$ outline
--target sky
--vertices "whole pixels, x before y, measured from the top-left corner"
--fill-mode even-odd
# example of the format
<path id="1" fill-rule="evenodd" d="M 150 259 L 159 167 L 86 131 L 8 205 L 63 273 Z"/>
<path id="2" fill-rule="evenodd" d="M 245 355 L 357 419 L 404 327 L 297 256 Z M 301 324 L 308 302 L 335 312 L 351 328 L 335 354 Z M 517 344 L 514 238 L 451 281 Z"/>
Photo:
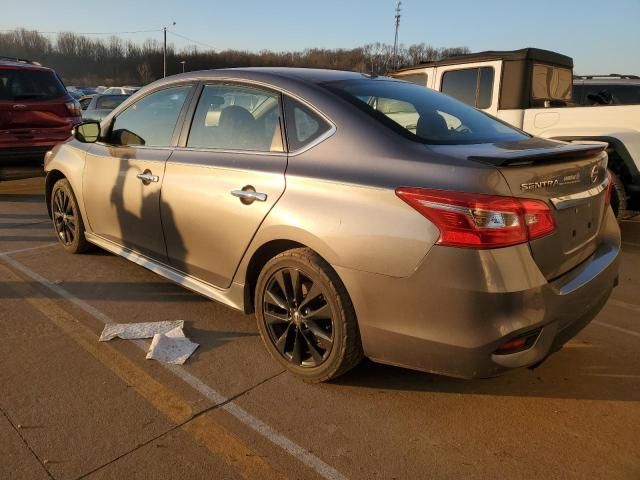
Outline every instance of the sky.
<path id="1" fill-rule="evenodd" d="M 175 21 L 170 30 L 192 41 L 170 34 L 167 39 L 178 48 L 191 45 L 201 48 L 255 50 L 301 50 L 307 48 L 350 48 L 378 41 L 393 43 L 395 0 L 330 0 L 316 1 L 294 0 L 180 0 L 119 0 L 99 1 L 87 0 L 77 3 L 62 3 L 51 0 L 0 0 L 4 4 L 0 18 L 0 30 L 22 27 L 47 32 L 66 31 L 79 32 L 112 32 L 156 30 Z M 640 0 L 457 0 L 449 2 L 441 0 L 403 0 L 399 43 L 408 44 L 424 42 L 437 47 L 468 46 L 472 51 L 513 49 L 535 47 L 553 50 L 573 57 L 577 74 L 627 73 L 640 75 Z M 161 40 L 162 32 L 120 34 L 122 38 L 140 41 L 152 37 Z"/>

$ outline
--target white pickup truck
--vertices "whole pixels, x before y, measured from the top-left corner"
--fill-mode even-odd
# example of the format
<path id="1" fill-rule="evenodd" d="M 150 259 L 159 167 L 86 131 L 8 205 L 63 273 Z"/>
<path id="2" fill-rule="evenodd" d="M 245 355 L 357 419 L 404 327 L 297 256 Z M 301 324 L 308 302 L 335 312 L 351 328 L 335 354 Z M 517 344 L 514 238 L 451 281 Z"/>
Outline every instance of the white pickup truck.
<path id="1" fill-rule="evenodd" d="M 453 57 L 434 62 L 430 62 L 392 72 L 391 76 L 405 80 L 443 92 L 536 136 L 567 141 L 599 141 L 608 143 L 609 167 L 613 174 L 615 189 L 612 196 L 612 205 L 619 216 L 624 215 L 627 208 L 640 209 L 640 105 L 604 105 L 590 106 L 580 105 L 572 101 L 573 61 L 570 57 L 546 50 L 529 48 L 515 51 L 490 51 Z"/>

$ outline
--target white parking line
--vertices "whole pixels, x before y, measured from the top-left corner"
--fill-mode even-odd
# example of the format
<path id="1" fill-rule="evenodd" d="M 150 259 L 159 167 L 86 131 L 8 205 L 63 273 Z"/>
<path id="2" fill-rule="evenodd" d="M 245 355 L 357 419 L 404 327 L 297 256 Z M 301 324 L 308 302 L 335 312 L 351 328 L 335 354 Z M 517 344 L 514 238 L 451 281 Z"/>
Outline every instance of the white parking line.
<path id="1" fill-rule="evenodd" d="M 610 304 L 614 306 L 627 309 L 636 312 L 640 313 L 640 305 L 631 304 L 629 303 L 614 299 L 610 298 L 607 303 Z"/>
<path id="2" fill-rule="evenodd" d="M 588 376 L 603 377 L 621 378 L 628 379 L 640 379 L 640 375 L 626 374 L 605 374 L 593 373 L 591 374 L 587 374 Z"/>
<path id="3" fill-rule="evenodd" d="M 307 466 L 311 468 L 324 478 L 330 480 L 346 480 L 345 476 L 319 458 L 249 413 L 241 407 L 228 399 L 182 367 L 178 365 L 160 364 L 191 386 L 215 404 L 226 403 L 221 408 L 274 444 L 278 446 Z M 61 297 L 72 303 L 104 324 L 115 323 L 110 317 L 72 294 L 60 286 L 53 283 L 16 260 L 8 256 L 13 253 L 46 247 L 42 246 L 0 254 L 0 259 Z M 133 342 L 144 350 L 148 350 L 148 341 L 137 340 Z"/>
<path id="4" fill-rule="evenodd" d="M 605 327 L 633 336 L 640 337 L 640 332 L 635 331 L 631 330 L 621 327 L 598 321 L 594 321 L 591 323 L 601 326 Z"/>
<path id="5" fill-rule="evenodd" d="M 4 252 L 0 252 L 0 256 L 6 256 L 35 250 L 52 247 L 53 246 L 59 244 L 56 242 L 52 243 L 50 243 L 43 245 L 32 247 L 25 248 L 9 251 Z"/>

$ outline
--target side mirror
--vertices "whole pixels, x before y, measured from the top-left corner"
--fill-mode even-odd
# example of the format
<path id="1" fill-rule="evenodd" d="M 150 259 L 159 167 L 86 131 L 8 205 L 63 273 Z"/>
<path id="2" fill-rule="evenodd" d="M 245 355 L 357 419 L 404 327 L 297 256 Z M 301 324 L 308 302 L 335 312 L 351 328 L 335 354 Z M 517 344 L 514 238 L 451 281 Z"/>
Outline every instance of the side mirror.
<path id="1" fill-rule="evenodd" d="M 89 121 L 81 123 L 74 128 L 74 138 L 83 143 L 95 143 L 98 139 L 100 135 L 100 123 L 93 121 Z"/>

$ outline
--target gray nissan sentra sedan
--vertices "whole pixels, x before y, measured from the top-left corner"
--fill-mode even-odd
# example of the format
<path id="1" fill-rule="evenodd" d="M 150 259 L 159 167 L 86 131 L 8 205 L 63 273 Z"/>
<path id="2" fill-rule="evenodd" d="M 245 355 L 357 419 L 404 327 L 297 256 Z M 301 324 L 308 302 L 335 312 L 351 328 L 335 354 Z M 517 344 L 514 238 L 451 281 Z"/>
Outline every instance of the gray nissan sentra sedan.
<path id="1" fill-rule="evenodd" d="M 538 364 L 582 329 L 602 309 L 618 279 L 619 229 L 610 207 L 606 152 L 601 145 L 581 145 L 534 138 L 449 97 L 406 82 L 348 72 L 299 69 L 258 68 L 194 72 L 156 81 L 127 100 L 99 124 L 88 122 L 76 128 L 73 139 L 56 147 L 46 158 L 46 199 L 61 246 L 71 253 L 83 252 L 92 244 L 122 256 L 192 290 L 244 312 L 255 312 L 261 337 L 272 356 L 292 373 L 308 381 L 326 381 L 346 372 L 366 356 L 375 361 L 459 377 L 489 377 L 513 368 Z"/>

